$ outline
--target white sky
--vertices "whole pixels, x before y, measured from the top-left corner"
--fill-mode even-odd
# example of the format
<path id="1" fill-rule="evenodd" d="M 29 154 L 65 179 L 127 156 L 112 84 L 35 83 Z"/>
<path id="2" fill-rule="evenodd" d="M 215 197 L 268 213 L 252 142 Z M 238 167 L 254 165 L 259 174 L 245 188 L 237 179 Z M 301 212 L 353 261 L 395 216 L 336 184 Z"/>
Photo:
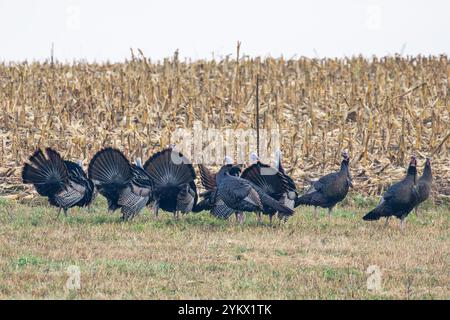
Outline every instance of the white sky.
<path id="1" fill-rule="evenodd" d="M 120 61 L 130 57 L 130 47 L 141 48 L 146 56 L 156 60 L 169 56 L 178 48 L 181 56 L 195 59 L 204 58 L 219 57 L 235 53 L 236 41 L 242 41 L 241 51 L 252 56 L 284 56 L 288 58 L 295 56 L 324 57 L 363 55 L 384 55 L 396 53 L 413 54 L 450 54 L 450 1 L 440 0 L 318 0 L 314 1 L 262 0 L 163 0 L 157 1 L 119 0 L 39 0 L 0 0 L 0 61 L 42 60 L 49 57 L 52 41 L 55 46 L 55 57 L 61 61 L 86 59 L 90 61 Z"/>

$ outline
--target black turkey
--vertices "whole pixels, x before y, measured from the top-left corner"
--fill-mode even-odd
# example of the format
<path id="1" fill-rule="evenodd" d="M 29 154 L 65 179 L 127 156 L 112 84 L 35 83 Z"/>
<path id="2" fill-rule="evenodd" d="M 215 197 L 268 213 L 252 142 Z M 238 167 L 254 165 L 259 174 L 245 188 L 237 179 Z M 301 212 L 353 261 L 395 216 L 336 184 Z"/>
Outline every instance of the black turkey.
<path id="1" fill-rule="evenodd" d="M 145 172 L 151 177 L 154 184 L 154 202 L 153 211 L 156 218 L 160 208 L 166 211 L 174 213 L 174 218 L 178 220 L 180 212 L 184 214 L 190 212 L 196 205 L 198 197 L 195 182 L 196 175 L 193 167 L 189 160 L 179 152 L 175 150 L 173 146 L 169 146 L 168 148 L 156 153 L 148 159 L 144 165 Z"/>
<path id="2" fill-rule="evenodd" d="M 245 169 L 241 175 L 241 178 L 249 181 L 256 186 L 266 194 L 284 206 L 285 206 L 285 195 L 288 193 L 289 189 L 288 183 L 284 175 L 276 169 L 266 164 L 262 164 L 256 154 L 252 153 L 249 158 L 253 161 L 256 160 L 256 163 L 254 163 Z M 272 224 L 272 218 L 277 212 L 276 208 L 267 203 L 263 203 L 263 211 L 258 210 L 257 213 L 259 224 L 261 221 L 261 212 L 264 214 L 269 215 L 270 224 Z M 293 205 L 287 213 L 287 215 L 291 215 L 293 212 Z M 286 217 L 286 215 L 279 211 L 279 217 Z"/>
<path id="3" fill-rule="evenodd" d="M 425 164 L 424 169 L 422 175 L 418 180 L 417 184 L 418 198 L 417 204 L 415 208 L 416 215 L 418 215 L 418 208 L 420 204 L 429 198 L 431 192 L 432 182 L 432 177 L 431 162 L 429 158 L 427 158 Z"/>
<path id="4" fill-rule="evenodd" d="M 151 179 L 142 167 L 130 163 L 120 150 L 109 148 L 105 148 L 94 155 L 89 165 L 88 174 L 102 195 L 107 199 L 109 211 L 114 211 L 120 208 L 122 215 L 122 220 L 129 220 L 135 217 L 152 199 L 153 184 Z"/>
<path id="5" fill-rule="evenodd" d="M 62 208 L 66 216 L 69 208 L 76 206 L 83 207 L 88 205 L 92 202 L 95 191 L 94 184 L 86 176 L 82 168 L 76 163 L 69 161 L 63 161 L 59 153 L 50 148 L 46 148 L 45 153 L 39 148 L 29 159 L 29 163 L 25 163 L 22 173 L 22 177 L 23 183 L 29 184 L 33 184 L 39 195 L 47 197 L 50 204 L 59 208 L 58 217 Z"/>
<path id="6" fill-rule="evenodd" d="M 303 195 L 297 198 L 295 202 L 295 206 L 304 205 L 314 206 L 314 214 L 317 219 L 317 207 L 328 208 L 328 213 L 329 221 L 331 218 L 331 213 L 334 206 L 345 198 L 350 187 L 352 187 L 352 183 L 349 168 L 349 158 L 348 154 L 345 150 L 342 154 L 343 160 L 342 159 L 340 170 L 337 172 L 328 174 L 322 177 L 317 181 L 313 183 L 312 187 Z"/>
<path id="7" fill-rule="evenodd" d="M 241 220 L 243 218 L 239 216 L 239 213 L 232 209 L 227 207 L 217 194 L 216 175 L 218 174 L 211 172 L 204 164 L 198 164 L 201 178 L 202 185 L 207 190 L 199 195 L 204 198 L 197 204 L 193 210 L 194 212 L 198 212 L 206 210 L 210 210 L 211 214 L 219 218 L 224 219 L 228 219 L 232 215 L 233 211 L 236 215 L 237 220 Z M 230 157 L 226 156 L 224 160 L 224 167 L 229 167 L 229 174 L 233 176 L 240 176 L 241 172 L 241 165 L 234 165 L 233 161 Z"/>
<path id="8" fill-rule="evenodd" d="M 282 214 L 289 215 L 293 214 L 293 210 L 281 204 L 262 190 L 261 188 L 250 181 L 242 178 L 230 175 L 230 167 L 225 166 L 220 169 L 216 176 L 217 192 L 219 200 L 223 202 L 224 206 L 230 210 L 234 210 L 238 212 L 240 217 L 243 217 L 242 212 L 255 212 L 269 210 L 269 209 L 280 212 Z M 243 220 L 241 219 L 240 223 L 242 224 Z"/>
<path id="9" fill-rule="evenodd" d="M 381 200 L 377 207 L 365 215 L 363 219 L 367 221 L 378 220 L 382 217 L 386 217 L 386 226 L 391 216 L 395 216 L 400 219 L 401 229 L 403 232 L 405 218 L 412 210 L 416 205 L 419 197 L 416 185 L 417 170 L 416 165 L 416 160 L 415 156 L 412 156 L 408 168 L 406 177 L 402 180 L 389 187 L 383 195 Z"/>

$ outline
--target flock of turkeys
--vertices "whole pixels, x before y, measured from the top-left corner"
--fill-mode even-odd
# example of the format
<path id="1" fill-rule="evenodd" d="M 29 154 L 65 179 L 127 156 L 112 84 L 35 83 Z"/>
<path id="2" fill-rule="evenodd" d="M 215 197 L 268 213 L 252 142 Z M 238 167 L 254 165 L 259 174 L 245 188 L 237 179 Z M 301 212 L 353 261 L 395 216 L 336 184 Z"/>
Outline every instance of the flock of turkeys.
<path id="1" fill-rule="evenodd" d="M 250 157 L 252 164 L 245 168 L 239 164 L 235 164 L 230 157 L 225 157 L 224 164 L 218 172 L 214 173 L 204 165 L 198 165 L 202 184 L 205 191 L 199 194 L 195 183 L 196 175 L 194 168 L 190 161 L 173 147 L 172 145 L 153 155 L 143 164 L 139 158 L 133 164 L 118 149 L 106 148 L 96 153 L 89 164 L 87 175 L 83 170 L 81 161 L 77 163 L 65 160 L 54 149 L 37 150 L 23 167 L 22 178 L 24 183 L 33 184 L 39 194 L 48 198 L 50 204 L 57 207 L 66 214 L 68 209 L 75 206 L 84 207 L 89 206 L 99 193 L 107 199 L 109 211 L 121 210 L 123 220 L 131 219 L 148 205 L 152 204 L 154 214 L 157 218 L 159 209 L 174 213 L 175 219 L 179 219 L 179 214 L 209 210 L 211 214 L 219 218 L 227 219 L 234 213 L 241 225 L 245 219 L 244 212 L 255 212 L 261 223 L 261 214 L 268 215 L 271 225 L 273 216 L 277 215 L 282 221 L 294 214 L 294 208 L 301 205 L 314 206 L 314 213 L 317 217 L 317 207 L 327 208 L 330 218 L 333 207 L 345 198 L 349 190 L 353 186 L 349 166 L 349 154 L 343 151 L 340 170 L 326 175 L 315 181 L 303 195 L 299 195 L 294 181 L 285 171 L 282 165 L 280 151 L 276 153 L 274 167 L 260 162 L 256 154 L 252 153 Z M 386 216 L 386 224 L 391 216 L 400 218 L 402 230 L 404 218 L 416 207 L 430 196 L 432 176 L 430 159 L 426 160 L 422 176 L 417 180 L 417 160 L 413 154 L 405 178 L 394 184 L 384 193 L 378 206 L 364 216 L 363 220 L 376 220 Z"/>

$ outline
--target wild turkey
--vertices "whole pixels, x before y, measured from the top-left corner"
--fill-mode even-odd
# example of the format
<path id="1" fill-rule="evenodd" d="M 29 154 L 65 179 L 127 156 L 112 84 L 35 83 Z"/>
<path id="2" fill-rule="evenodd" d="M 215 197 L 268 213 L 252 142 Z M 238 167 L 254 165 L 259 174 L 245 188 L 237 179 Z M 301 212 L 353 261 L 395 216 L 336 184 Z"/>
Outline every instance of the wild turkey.
<path id="1" fill-rule="evenodd" d="M 77 184 L 82 185 L 86 187 L 86 191 L 80 201 L 75 204 L 75 206 L 83 207 L 87 207 L 89 209 L 91 205 L 97 196 L 98 195 L 98 191 L 91 179 L 89 179 L 83 169 L 83 165 L 81 160 L 74 162 L 68 160 L 64 160 L 64 163 L 68 171 L 69 175 L 69 180 L 77 182 Z"/>
<path id="2" fill-rule="evenodd" d="M 420 204 L 421 203 L 428 199 L 429 196 L 431 192 L 432 182 L 432 176 L 431 163 L 429 158 L 427 158 L 425 164 L 424 169 L 422 175 L 418 180 L 417 184 L 418 198 L 418 202 L 415 208 L 415 212 L 417 216 L 418 214 L 418 208 Z"/>
<path id="3" fill-rule="evenodd" d="M 401 220 L 401 230 L 403 231 L 404 226 L 403 222 L 405 217 L 409 214 L 416 205 L 419 197 L 416 187 L 416 175 L 417 177 L 416 159 L 414 155 L 413 155 L 409 164 L 406 177 L 402 180 L 394 184 L 390 187 L 387 190 L 383 195 L 381 200 L 377 207 L 365 215 L 363 219 L 367 221 L 377 220 L 382 217 L 386 217 L 386 225 L 387 225 L 390 217 L 395 216 Z"/>
<path id="4" fill-rule="evenodd" d="M 217 193 L 219 200 L 223 202 L 224 210 L 238 211 L 240 217 L 244 217 L 241 213 L 245 211 L 250 212 L 265 211 L 272 210 L 277 211 L 283 214 L 289 215 L 293 214 L 293 210 L 283 205 L 263 191 L 260 187 L 249 181 L 240 177 L 230 175 L 231 168 L 224 165 L 216 175 Z M 241 219 L 239 223 L 243 224 L 243 219 Z"/>
<path id="5" fill-rule="evenodd" d="M 107 199 L 109 212 L 121 208 L 122 220 L 129 220 L 135 217 L 152 199 L 153 184 L 148 174 L 141 167 L 131 164 L 121 151 L 108 147 L 96 153 L 89 164 L 88 172 L 89 176 L 97 187 L 100 193 Z"/>
<path id="6" fill-rule="evenodd" d="M 47 197 L 50 204 L 59 208 L 58 217 L 62 209 L 67 216 L 67 209 L 76 206 L 84 207 L 88 205 L 92 202 L 94 193 L 94 184 L 88 179 L 80 166 L 74 162 L 68 161 L 63 161 L 59 153 L 50 148 L 45 148 L 46 156 L 40 148 L 29 158 L 29 163 L 25 163 L 22 172 L 22 179 L 24 184 L 33 184 L 39 195 Z"/>
<path id="7" fill-rule="evenodd" d="M 317 219 L 317 207 L 328 208 L 328 213 L 329 221 L 331 218 L 331 213 L 334 206 L 345 198 L 350 187 L 352 187 L 352 183 L 349 168 L 349 158 L 348 154 L 345 150 L 342 154 L 343 159 L 341 163 L 340 171 L 328 174 L 322 177 L 317 181 L 313 183 L 312 187 L 303 195 L 297 198 L 295 202 L 295 207 L 302 205 L 307 205 L 314 206 L 314 215 Z"/>
<path id="8" fill-rule="evenodd" d="M 287 182 L 287 185 L 288 189 L 286 193 L 285 192 L 281 200 L 281 203 L 290 208 L 293 209 L 295 205 L 295 200 L 297 199 L 298 195 L 296 188 L 296 186 L 292 178 L 288 175 L 286 173 L 283 166 L 282 165 L 281 156 L 281 152 L 282 151 L 278 150 L 275 153 L 275 169 L 277 169 L 283 176 Z"/>
<path id="9" fill-rule="evenodd" d="M 154 201 L 153 211 L 156 218 L 158 215 L 159 208 L 169 212 L 173 212 L 175 219 L 178 219 L 180 212 L 184 214 L 190 212 L 196 205 L 198 197 L 195 182 L 196 175 L 193 167 L 189 160 L 182 154 L 175 150 L 173 146 L 169 146 L 168 148 L 156 153 L 148 159 L 144 165 L 145 172 L 151 177 L 154 184 Z"/>
<path id="10" fill-rule="evenodd" d="M 202 184 L 206 191 L 199 195 L 204 198 L 199 202 L 197 204 L 193 210 L 193 212 L 200 212 L 206 210 L 210 210 L 211 214 L 219 218 L 224 219 L 228 219 L 234 211 L 230 208 L 226 207 L 222 200 L 218 197 L 217 192 L 216 177 L 216 173 L 211 172 L 204 164 L 198 164 L 199 168 L 201 179 Z M 226 156 L 224 160 L 224 167 L 230 167 L 229 174 L 233 176 L 240 176 L 241 170 L 241 165 L 235 165 L 230 156 Z M 239 217 L 237 212 L 235 211 L 237 220 L 242 219 Z"/>
<path id="11" fill-rule="evenodd" d="M 256 154 L 252 153 L 250 156 L 250 161 L 257 161 L 245 169 L 241 175 L 241 178 L 249 181 L 254 185 L 258 187 L 266 194 L 284 206 L 285 195 L 288 193 L 289 189 L 288 183 L 284 175 L 276 169 L 260 162 Z M 272 224 L 272 218 L 277 213 L 277 209 L 267 203 L 263 203 L 263 211 L 256 211 L 258 218 L 258 222 L 261 222 L 261 212 L 269 216 L 270 224 Z M 293 207 L 292 205 L 287 215 L 291 215 Z M 284 216 L 281 211 L 278 216 Z"/>

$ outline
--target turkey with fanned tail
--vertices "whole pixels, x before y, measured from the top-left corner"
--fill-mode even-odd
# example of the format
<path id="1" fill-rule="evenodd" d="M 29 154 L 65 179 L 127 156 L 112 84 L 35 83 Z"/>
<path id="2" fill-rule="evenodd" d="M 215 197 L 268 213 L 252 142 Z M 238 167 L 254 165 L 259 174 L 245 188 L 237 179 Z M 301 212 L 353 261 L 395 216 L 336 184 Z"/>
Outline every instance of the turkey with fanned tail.
<path id="1" fill-rule="evenodd" d="M 94 155 L 89 165 L 88 174 L 102 195 L 108 200 L 108 210 L 113 211 L 120 208 L 122 215 L 122 220 L 129 220 L 135 217 L 152 199 L 153 184 L 151 179 L 144 169 L 139 165 L 141 161 L 137 160 L 137 165 L 131 164 L 121 151 L 111 148 L 105 148 Z"/>
<path id="2" fill-rule="evenodd" d="M 241 178 L 249 181 L 256 186 L 266 194 L 284 206 L 287 207 L 284 202 L 284 197 L 289 190 L 288 182 L 284 175 L 276 169 L 259 161 L 259 157 L 254 153 L 251 153 L 250 158 L 254 163 L 245 169 L 241 175 Z M 269 215 L 270 223 L 272 225 L 272 218 L 278 211 L 274 206 L 267 203 L 263 203 L 263 211 L 257 210 L 258 222 L 261 222 L 261 212 L 264 214 Z M 293 214 L 292 206 L 289 211 L 279 211 L 279 217 L 286 217 Z"/>
<path id="3" fill-rule="evenodd" d="M 299 197 L 295 200 L 295 206 L 304 205 L 314 206 L 314 214 L 317 219 L 317 207 L 328 208 L 328 213 L 329 221 L 331 218 L 331 213 L 334 206 L 345 198 L 352 184 L 349 168 L 349 156 L 346 150 L 342 154 L 343 159 L 341 163 L 340 171 L 328 174 L 322 177 L 317 181 L 313 183 L 312 187 L 303 195 Z"/>
<path id="4" fill-rule="evenodd" d="M 190 212 L 195 207 L 198 198 L 196 186 L 194 181 L 196 177 L 194 169 L 190 161 L 172 146 L 156 153 L 147 160 L 144 165 L 145 170 L 152 180 L 154 184 L 154 200 L 153 211 L 156 218 L 160 208 L 166 211 L 174 213 L 174 218 L 178 220 L 180 212 L 184 214 Z"/>
<path id="5" fill-rule="evenodd" d="M 24 184 L 33 184 L 39 195 L 47 197 L 50 204 L 59 208 L 58 217 L 62 208 L 66 216 L 68 209 L 75 206 L 84 207 L 90 204 L 95 196 L 95 188 L 93 183 L 86 176 L 83 170 L 77 163 L 63 160 L 58 152 L 50 148 L 46 148 L 45 153 L 39 148 L 29 159 L 29 163 L 25 163 L 22 172 L 22 179 Z"/>
<path id="6" fill-rule="evenodd" d="M 236 215 L 236 220 L 238 221 L 242 220 L 241 213 L 237 212 L 233 209 L 226 206 L 224 202 L 219 197 L 217 192 L 216 175 L 218 174 L 211 172 L 204 164 L 198 164 L 201 178 L 202 185 L 207 190 L 199 195 L 203 198 L 194 208 L 193 211 L 198 212 L 206 210 L 209 210 L 212 215 L 221 219 L 228 219 L 234 212 Z M 233 176 L 240 176 L 241 170 L 241 165 L 235 165 L 230 156 L 226 156 L 224 160 L 224 167 L 230 167 L 229 174 Z"/>
<path id="7" fill-rule="evenodd" d="M 268 210 L 272 210 L 280 212 L 282 214 L 289 215 L 293 214 L 293 210 L 281 204 L 276 200 L 270 196 L 261 188 L 250 181 L 242 178 L 230 175 L 231 167 L 223 166 L 216 176 L 217 194 L 226 206 L 239 212 L 254 212 Z M 242 225 L 243 220 L 239 221 Z"/>
<path id="8" fill-rule="evenodd" d="M 381 200 L 377 207 L 365 215 L 362 219 L 367 221 L 378 220 L 382 217 L 386 217 L 386 225 L 387 225 L 390 217 L 395 216 L 400 219 L 400 225 L 402 232 L 404 228 L 404 219 L 413 209 L 418 204 L 419 196 L 416 186 L 417 168 L 416 169 L 417 162 L 414 154 L 411 158 L 407 172 L 407 174 L 405 178 L 389 187 L 383 195 Z"/>

